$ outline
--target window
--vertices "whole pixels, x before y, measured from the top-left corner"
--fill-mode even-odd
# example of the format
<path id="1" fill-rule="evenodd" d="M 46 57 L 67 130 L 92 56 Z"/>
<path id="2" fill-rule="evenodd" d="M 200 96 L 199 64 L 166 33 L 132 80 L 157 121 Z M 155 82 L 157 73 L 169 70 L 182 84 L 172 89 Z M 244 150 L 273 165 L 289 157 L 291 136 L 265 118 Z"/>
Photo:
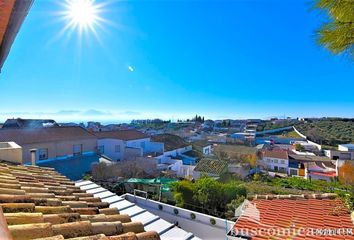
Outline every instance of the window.
<path id="1" fill-rule="evenodd" d="M 82 144 L 77 144 L 73 145 L 73 155 L 81 155 L 82 153 Z"/>
<path id="2" fill-rule="evenodd" d="M 275 158 L 274 163 L 278 163 L 278 159 L 276 159 Z"/>
<path id="3" fill-rule="evenodd" d="M 281 160 L 281 164 L 285 164 L 285 160 Z"/>
<path id="4" fill-rule="evenodd" d="M 274 166 L 274 171 L 278 171 L 279 170 L 278 166 Z"/>
<path id="5" fill-rule="evenodd" d="M 122 146 L 119 145 L 115 145 L 115 152 L 120 152 L 121 151 L 120 147 Z"/>
<path id="6" fill-rule="evenodd" d="M 104 145 L 100 145 L 102 146 L 98 146 L 98 153 L 103 154 L 104 154 Z"/>
<path id="7" fill-rule="evenodd" d="M 297 176 L 298 174 L 298 170 L 294 169 L 290 169 L 290 176 Z"/>
<path id="8" fill-rule="evenodd" d="M 44 149 L 40 149 L 38 150 L 39 160 L 43 160 L 48 159 L 48 149 L 46 148 L 42 148 Z"/>

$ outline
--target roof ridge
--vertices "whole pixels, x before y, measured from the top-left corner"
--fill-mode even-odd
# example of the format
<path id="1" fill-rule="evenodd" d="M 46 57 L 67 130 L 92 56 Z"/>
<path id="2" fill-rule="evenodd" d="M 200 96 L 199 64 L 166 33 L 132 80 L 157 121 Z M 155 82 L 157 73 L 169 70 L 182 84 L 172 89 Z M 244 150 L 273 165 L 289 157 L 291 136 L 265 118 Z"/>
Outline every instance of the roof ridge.
<path id="1" fill-rule="evenodd" d="M 337 195 L 336 193 L 324 193 L 322 194 L 301 194 L 297 195 L 293 194 L 283 195 L 273 195 L 269 194 L 265 195 L 252 195 L 248 196 L 248 199 L 251 200 L 264 200 L 283 199 L 290 199 L 294 200 L 307 199 L 334 199 L 338 196 Z"/>

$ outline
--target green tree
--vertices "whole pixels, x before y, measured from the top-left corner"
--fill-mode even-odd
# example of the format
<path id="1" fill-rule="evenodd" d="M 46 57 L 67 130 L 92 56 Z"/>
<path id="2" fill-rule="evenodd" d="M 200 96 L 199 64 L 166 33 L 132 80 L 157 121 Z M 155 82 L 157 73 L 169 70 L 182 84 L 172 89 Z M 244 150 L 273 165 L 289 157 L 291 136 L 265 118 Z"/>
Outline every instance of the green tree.
<path id="1" fill-rule="evenodd" d="M 354 58 L 354 0 L 318 0 L 316 7 L 328 14 L 329 21 L 322 26 L 318 31 L 318 40 L 319 44 L 325 47 L 335 54 L 347 53 Z"/>
<path id="2" fill-rule="evenodd" d="M 175 182 L 171 184 L 171 189 L 174 195 L 174 198 L 178 207 L 186 207 L 188 208 L 189 207 L 185 205 L 186 203 L 189 204 L 193 205 L 196 204 L 194 200 L 193 201 L 194 188 L 194 184 L 191 182 L 186 180 L 182 180 L 184 181 Z"/>
<path id="3" fill-rule="evenodd" d="M 227 204 L 227 210 L 225 214 L 227 218 L 231 220 L 236 220 L 234 219 L 235 217 L 235 210 L 244 202 L 245 198 L 245 197 L 242 196 L 237 199 L 232 200 L 231 202 Z"/>
<path id="4" fill-rule="evenodd" d="M 205 176 L 203 176 L 195 182 L 183 181 L 173 183 L 171 188 L 174 195 L 174 197 L 177 206 L 184 207 L 206 213 L 211 214 L 215 216 L 221 217 L 225 217 L 227 209 L 227 204 L 231 203 L 235 199 L 237 200 L 242 197 L 244 199 L 247 194 L 246 188 L 242 186 L 235 182 L 222 183 L 212 178 Z"/>
<path id="5" fill-rule="evenodd" d="M 303 151 L 304 149 L 304 148 L 301 144 L 297 143 L 296 145 L 295 143 L 295 150 L 298 151 Z"/>

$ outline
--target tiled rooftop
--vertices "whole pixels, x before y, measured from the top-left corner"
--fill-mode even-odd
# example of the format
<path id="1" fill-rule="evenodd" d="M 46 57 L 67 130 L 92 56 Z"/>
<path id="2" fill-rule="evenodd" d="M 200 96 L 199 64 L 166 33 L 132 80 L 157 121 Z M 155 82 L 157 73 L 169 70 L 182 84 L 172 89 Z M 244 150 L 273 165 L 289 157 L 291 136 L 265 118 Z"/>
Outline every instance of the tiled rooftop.
<path id="1" fill-rule="evenodd" d="M 17 166 L 0 163 L 0 203 L 10 232 L 14 240 L 31 239 L 72 239 L 70 238 L 90 240 L 97 239 L 104 240 L 137 239 L 141 240 L 146 239 L 152 240 L 160 238 L 157 232 L 153 231 L 145 231 L 143 223 L 139 221 L 134 221 L 129 215 L 122 213 L 112 205 L 116 200 L 121 198 L 111 193 L 100 194 L 107 191 L 95 184 L 86 185 L 84 190 L 77 186 L 67 178 L 54 171 L 53 169 L 28 166 Z M 100 201 L 103 195 L 107 198 L 108 202 Z M 88 238 L 80 238 L 89 236 Z"/>
<path id="2" fill-rule="evenodd" d="M 227 167 L 227 163 L 228 162 L 217 159 L 213 159 L 206 158 L 202 159 L 197 163 L 197 164 L 194 170 L 195 171 L 204 172 L 202 173 L 220 174 L 225 171 L 225 170 Z"/>
<path id="3" fill-rule="evenodd" d="M 274 149 L 276 150 L 264 150 L 263 156 L 266 157 L 273 158 L 284 159 L 288 159 L 288 154 L 286 150 L 278 149 Z"/>
<path id="4" fill-rule="evenodd" d="M 354 235 L 340 235 L 326 236 L 318 234 L 310 236 L 303 234 L 293 235 L 289 237 L 275 235 L 268 229 L 287 229 L 298 230 L 302 228 L 305 231 L 311 229 L 317 229 L 321 230 L 330 229 L 348 229 L 354 231 L 354 226 L 350 216 L 350 213 L 341 200 L 333 199 L 333 196 L 330 194 L 325 196 L 313 196 L 303 197 L 279 196 L 269 196 L 261 199 L 259 198 L 245 203 L 244 210 L 234 226 L 234 233 L 241 233 L 242 230 L 244 233 L 237 236 L 241 239 L 250 239 L 254 240 L 263 239 L 348 239 L 354 239 Z M 245 234 L 247 230 L 257 230 L 256 234 Z"/>
<path id="5" fill-rule="evenodd" d="M 26 129 L 27 128 L 21 129 L 0 129 L 0 142 L 7 142 L 11 141 L 15 142 L 20 145 L 27 144 L 39 143 L 43 142 L 64 141 L 74 140 L 87 139 L 96 140 L 97 138 L 95 135 L 89 132 L 85 129 L 81 127 L 73 127 L 67 126 L 69 127 L 50 127 L 46 128 Z"/>
<path id="6" fill-rule="evenodd" d="M 118 131 L 105 131 L 95 132 L 95 135 L 100 139 L 108 138 L 124 140 L 126 141 L 140 139 L 149 138 L 149 136 L 139 131 L 135 130 L 120 130 Z"/>

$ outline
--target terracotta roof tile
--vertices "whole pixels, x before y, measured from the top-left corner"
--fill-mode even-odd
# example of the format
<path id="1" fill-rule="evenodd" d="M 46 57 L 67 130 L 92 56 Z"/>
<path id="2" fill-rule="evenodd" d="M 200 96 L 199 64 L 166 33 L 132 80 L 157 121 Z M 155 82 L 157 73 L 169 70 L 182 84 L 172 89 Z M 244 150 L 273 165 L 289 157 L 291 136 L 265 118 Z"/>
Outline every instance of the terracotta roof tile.
<path id="1" fill-rule="evenodd" d="M 275 158 L 282 159 L 288 159 L 288 154 L 286 150 L 280 150 L 274 149 L 276 150 L 264 150 L 263 155 L 265 157 Z"/>
<path id="2" fill-rule="evenodd" d="M 271 200 L 261 199 L 253 200 L 249 202 L 245 202 L 245 209 L 234 225 L 234 233 L 253 231 L 251 239 L 289 239 L 276 233 L 274 235 L 270 229 L 280 228 L 298 230 L 302 228 L 306 230 L 313 229 L 325 230 L 328 229 L 334 230 L 341 229 L 348 229 L 354 232 L 354 225 L 351 219 L 349 211 L 341 200 L 333 199 L 279 199 L 275 198 Z M 292 239 L 354 239 L 354 235 L 347 235 L 343 234 L 328 236 L 318 234 L 309 236 L 304 234 L 300 234 L 289 237 Z M 264 232 L 260 232 L 262 228 Z M 245 236 L 248 234 L 240 234 Z"/>
<path id="3" fill-rule="evenodd" d="M 4 213 L 4 218 L 6 221 L 10 232 L 14 240 L 40 239 L 44 240 L 73 239 L 87 240 L 100 239 L 124 239 L 127 235 L 132 237 L 132 239 L 148 239 L 152 240 L 156 239 L 160 239 L 158 234 L 153 231 L 145 232 L 143 224 L 139 222 L 132 222 L 130 217 L 125 214 L 120 214 L 118 208 L 109 208 L 109 204 L 104 202 L 76 186 L 70 180 L 49 168 L 30 167 L 9 165 L 0 163 L 0 206 Z"/>
<path id="4" fill-rule="evenodd" d="M 150 137 L 140 131 L 134 130 L 121 130 L 117 131 L 106 131 L 96 132 L 94 133 L 97 137 L 101 139 L 106 138 L 118 139 L 126 141 L 130 140 L 134 140 L 139 139 L 149 138 Z"/>
<path id="5" fill-rule="evenodd" d="M 83 128 L 81 127 L 50 127 L 52 128 L 30 129 L 0 129 L 0 142 L 6 142 L 13 141 L 20 145 L 25 144 L 45 142 L 76 140 L 81 139 L 97 139 L 97 137 Z M 37 171 L 33 168 L 32 169 L 33 171 Z M 22 172 L 15 171 L 17 172 L 22 174 Z"/>

